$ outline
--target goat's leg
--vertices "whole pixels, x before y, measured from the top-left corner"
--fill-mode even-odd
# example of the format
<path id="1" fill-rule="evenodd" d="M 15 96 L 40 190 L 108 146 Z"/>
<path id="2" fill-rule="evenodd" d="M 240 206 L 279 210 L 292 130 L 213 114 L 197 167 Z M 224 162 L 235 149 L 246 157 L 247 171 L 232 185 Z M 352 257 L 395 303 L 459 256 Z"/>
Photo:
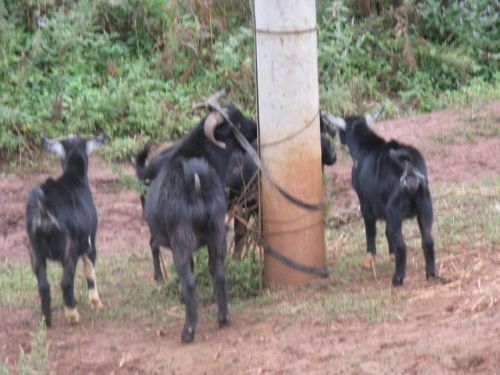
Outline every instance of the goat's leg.
<path id="1" fill-rule="evenodd" d="M 372 269 L 373 264 L 376 253 L 376 246 L 375 242 L 376 236 L 376 220 L 364 214 L 363 218 L 365 226 L 365 232 L 367 244 L 367 254 L 363 263 L 363 267 L 367 269 Z"/>
<path id="2" fill-rule="evenodd" d="M 404 280 L 406 269 L 406 247 L 402 233 L 402 220 L 397 214 L 393 214 L 388 216 L 387 223 L 387 232 L 388 238 L 390 245 L 395 252 L 395 272 L 393 276 L 392 282 L 394 286 L 398 286 L 402 285 Z"/>
<path id="3" fill-rule="evenodd" d="M 156 240 L 152 237 L 151 237 L 150 241 L 150 245 L 152 253 L 154 270 L 154 280 L 158 282 L 164 281 L 163 280 L 163 276 L 160 265 L 160 246 Z"/>
<path id="4" fill-rule="evenodd" d="M 70 255 L 64 258 L 63 265 L 63 276 L 61 282 L 61 288 L 63 293 L 64 307 L 65 316 L 70 324 L 77 324 L 79 321 L 79 315 L 78 311 L 76 307 L 76 301 L 74 295 L 74 278 L 78 257 Z"/>
<path id="5" fill-rule="evenodd" d="M 93 309 L 100 309 L 104 307 L 99 297 L 96 278 L 95 269 L 96 254 L 95 245 L 91 245 L 91 248 L 88 254 L 82 256 L 84 271 L 86 277 L 88 290 L 89 294 L 89 300 L 90 304 Z"/>
<path id="6" fill-rule="evenodd" d="M 52 327 L 51 314 L 51 305 L 50 286 L 47 279 L 46 272 L 46 258 L 41 259 L 32 257 L 32 264 L 33 270 L 37 278 L 38 285 L 38 289 L 41 301 L 41 308 L 43 316 L 47 327 Z"/>
<path id="7" fill-rule="evenodd" d="M 219 327 L 225 327 L 230 324 L 227 299 L 225 275 L 224 270 L 224 262 L 226 251 L 226 244 L 225 239 L 217 244 L 213 243 L 208 243 L 209 259 L 209 268 L 212 276 L 216 300 L 218 305 L 218 319 Z"/>
<path id="8" fill-rule="evenodd" d="M 176 256 L 175 250 L 179 252 L 176 254 L 182 254 L 180 249 L 172 247 L 172 250 L 174 254 L 174 263 L 180 280 L 182 297 L 185 307 L 185 321 L 183 330 L 181 336 L 181 341 L 185 343 L 192 342 L 194 339 L 197 321 L 197 299 L 195 287 L 196 287 L 194 278 L 192 273 L 189 259 L 178 259 L 180 258 L 185 258 L 181 256 L 180 257 Z"/>
<path id="9" fill-rule="evenodd" d="M 435 269 L 435 264 L 434 243 L 432 235 L 432 229 L 433 215 L 431 199 L 429 193 L 428 195 L 417 204 L 417 218 L 422 240 L 422 247 L 424 254 L 426 266 L 426 278 L 435 277 L 437 276 Z"/>

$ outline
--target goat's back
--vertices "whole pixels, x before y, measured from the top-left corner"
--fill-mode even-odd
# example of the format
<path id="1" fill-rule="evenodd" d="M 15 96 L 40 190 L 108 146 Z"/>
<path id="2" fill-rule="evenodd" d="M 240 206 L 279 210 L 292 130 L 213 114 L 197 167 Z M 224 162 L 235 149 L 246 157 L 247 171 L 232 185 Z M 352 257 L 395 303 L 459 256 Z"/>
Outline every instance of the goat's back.
<path id="1" fill-rule="evenodd" d="M 64 175 L 56 180 L 50 178 L 41 185 L 31 191 L 28 198 L 26 211 L 27 229 L 30 240 L 34 246 L 41 242 L 50 243 L 61 238 L 70 237 L 78 249 L 79 255 L 88 250 L 90 240 L 94 243 L 98 222 L 97 213 L 93 202 L 92 195 L 86 181 L 79 181 Z M 55 246 L 51 257 L 59 258 L 63 255 L 58 253 L 60 249 Z"/>
<path id="2" fill-rule="evenodd" d="M 417 201 L 422 194 L 427 195 L 428 191 L 427 186 L 422 186 L 411 193 L 405 192 L 401 184 L 401 178 L 404 172 L 400 166 L 390 157 L 391 150 L 395 150 L 402 151 L 408 158 L 408 162 L 426 178 L 427 172 L 424 159 L 418 150 L 411 146 L 401 144 L 395 140 L 373 148 L 363 150 L 358 159 L 354 160 L 354 164 L 352 170 L 352 181 L 353 187 L 357 194 L 362 208 L 371 216 L 381 219 L 385 219 L 385 210 L 390 199 L 403 199 L 403 211 L 406 211 L 405 217 L 411 217 L 415 215 L 415 209 Z"/>
<path id="3" fill-rule="evenodd" d="M 199 158 L 187 159 L 173 158 L 163 165 L 156 178 L 152 181 L 146 197 L 144 215 L 152 231 L 153 236 L 159 240 L 163 246 L 171 246 L 171 240 L 183 242 L 182 246 L 193 248 L 205 244 L 206 238 L 215 231 L 224 231 L 224 218 L 226 211 L 226 207 L 223 184 L 215 170 L 203 159 Z"/>

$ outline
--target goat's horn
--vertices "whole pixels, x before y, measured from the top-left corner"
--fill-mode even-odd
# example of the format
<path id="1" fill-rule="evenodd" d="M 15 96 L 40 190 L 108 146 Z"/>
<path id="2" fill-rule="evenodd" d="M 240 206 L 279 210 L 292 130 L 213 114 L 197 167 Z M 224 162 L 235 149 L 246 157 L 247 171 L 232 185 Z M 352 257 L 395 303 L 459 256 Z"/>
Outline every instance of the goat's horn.
<path id="1" fill-rule="evenodd" d="M 192 111 L 194 111 L 201 108 L 207 108 L 212 107 L 211 103 L 215 102 L 217 103 L 220 98 L 224 96 L 226 93 L 225 87 L 212 95 L 204 101 L 196 103 L 192 108 Z"/>
<path id="2" fill-rule="evenodd" d="M 319 128 L 322 130 L 320 131 L 324 131 L 333 138 L 336 136 L 336 132 L 335 128 L 330 122 L 327 117 L 327 114 L 324 112 L 320 111 L 320 114 L 321 120 L 325 128 L 323 129 Z"/>
<path id="3" fill-rule="evenodd" d="M 90 155 L 91 152 L 100 147 L 103 143 L 106 137 L 105 133 L 103 132 L 96 138 L 94 138 L 87 141 L 86 146 L 86 151 L 87 155 Z"/>
<path id="4" fill-rule="evenodd" d="M 378 118 L 383 114 L 384 110 L 383 106 L 381 109 L 380 109 L 376 112 L 372 114 L 367 114 L 365 117 L 366 122 L 369 127 L 373 125 Z"/>
<path id="5" fill-rule="evenodd" d="M 217 111 L 213 111 L 206 117 L 203 128 L 205 135 L 209 140 L 220 148 L 225 149 L 227 145 L 223 142 L 215 140 L 214 134 L 215 128 L 224 122 L 222 114 Z"/>
<path id="6" fill-rule="evenodd" d="M 65 151 L 63 146 L 61 142 L 57 141 L 47 138 L 44 136 L 42 136 L 42 143 L 43 147 L 47 149 L 49 151 L 56 154 L 62 158 L 66 157 L 65 156 Z"/>
<path id="7" fill-rule="evenodd" d="M 342 130 L 345 130 L 346 124 L 344 119 L 343 118 L 325 114 L 324 118 L 331 124 L 336 126 Z"/>

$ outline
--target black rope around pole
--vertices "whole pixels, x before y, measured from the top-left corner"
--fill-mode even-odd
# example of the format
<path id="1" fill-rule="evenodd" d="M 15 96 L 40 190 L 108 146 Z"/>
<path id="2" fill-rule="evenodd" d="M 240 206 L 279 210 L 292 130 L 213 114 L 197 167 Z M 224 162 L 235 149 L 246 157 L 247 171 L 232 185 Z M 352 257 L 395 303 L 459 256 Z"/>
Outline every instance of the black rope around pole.
<path id="1" fill-rule="evenodd" d="M 325 278 L 330 276 L 330 270 L 325 265 L 324 267 L 308 266 L 297 262 L 285 256 L 276 250 L 261 237 L 257 237 L 257 242 L 264 250 L 266 252 L 280 262 L 296 270 L 307 273 L 319 276 Z"/>

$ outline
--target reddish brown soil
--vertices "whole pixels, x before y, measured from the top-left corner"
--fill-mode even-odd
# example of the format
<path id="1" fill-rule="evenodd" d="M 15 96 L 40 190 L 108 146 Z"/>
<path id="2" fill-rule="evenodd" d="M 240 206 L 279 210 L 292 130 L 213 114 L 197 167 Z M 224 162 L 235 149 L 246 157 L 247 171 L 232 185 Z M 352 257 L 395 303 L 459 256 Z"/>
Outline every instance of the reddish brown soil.
<path id="1" fill-rule="evenodd" d="M 182 345 L 178 342 L 182 319 L 161 328 L 161 334 L 147 322 L 136 321 L 132 326 L 97 318 L 92 322 L 84 319 L 78 327 L 71 327 L 63 323 L 62 312 L 55 312 L 58 324 L 48 332 L 50 373 L 59 374 L 190 374 L 213 373 L 273 374 L 277 373 L 364 374 L 500 374 L 500 312 L 498 301 L 500 297 L 500 246 L 471 251 L 464 245 L 463 251 L 454 253 L 453 270 L 448 270 L 452 282 L 443 285 L 426 283 L 414 275 L 409 275 L 404 287 L 392 292 L 404 301 L 399 319 L 380 323 L 367 323 L 355 320 L 333 324 L 315 323 L 299 317 L 289 320 L 263 312 L 257 307 L 248 312 L 233 315 L 231 328 L 219 330 L 211 320 L 199 323 L 195 344 Z M 436 140 L 438 132 L 452 132 L 464 124 L 471 112 L 448 109 L 440 112 L 380 122 L 376 128 L 379 133 L 419 147 L 426 158 L 431 183 L 470 180 L 489 174 L 500 173 L 500 141 L 498 137 L 467 139 L 459 137 L 452 143 L 441 143 Z M 93 156 L 89 175 L 100 220 L 98 247 L 101 257 L 148 247 L 148 231 L 141 218 L 140 204 L 137 195 L 120 187 L 117 177 L 103 161 Z M 24 226 L 24 207 L 28 191 L 47 177 L 47 173 L 17 174 L 0 178 L 0 262 L 28 262 L 27 243 Z M 38 312 L 27 309 L 13 309 L 0 305 L 0 360 L 13 369 L 21 347 L 27 353 L 38 326 Z M 331 206 L 335 212 L 351 212 L 358 203 L 350 186 L 350 159 L 344 156 L 326 172 L 330 175 L 327 191 L 334 201 Z M 480 108 L 476 115 L 488 118 L 500 127 L 500 100 Z M 440 264 L 448 254 L 441 254 Z"/>
<path id="2" fill-rule="evenodd" d="M 149 247 L 148 229 L 142 218 L 142 212 L 139 197 L 135 192 L 122 188 L 117 174 L 113 172 L 107 163 L 96 157 L 91 157 L 89 171 L 89 178 L 99 219 L 97 242 L 100 256 L 104 256 L 116 253 L 131 252 L 135 249 Z M 28 241 L 25 231 L 24 217 L 26 200 L 31 189 L 45 180 L 50 175 L 46 173 L 33 173 L 18 175 L 8 175 L 0 179 L 0 238 L 0 260 L 7 262 L 17 260 L 28 260 Z M 132 166 L 123 166 L 124 173 L 133 175 Z"/>

